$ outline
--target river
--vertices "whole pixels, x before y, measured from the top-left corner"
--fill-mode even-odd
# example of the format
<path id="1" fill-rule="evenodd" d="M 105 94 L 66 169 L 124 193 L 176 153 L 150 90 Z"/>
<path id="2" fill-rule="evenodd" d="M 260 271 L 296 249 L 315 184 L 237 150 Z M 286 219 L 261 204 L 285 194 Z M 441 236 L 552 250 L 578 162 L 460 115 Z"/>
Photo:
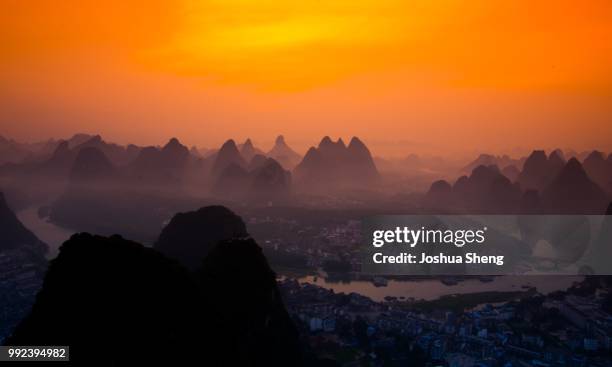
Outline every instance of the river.
<path id="1" fill-rule="evenodd" d="M 43 219 L 38 216 L 38 211 L 36 207 L 32 207 L 17 212 L 16 214 L 18 218 L 23 224 L 27 228 L 31 231 L 42 241 L 49 245 L 49 251 L 47 255 L 47 258 L 51 259 L 57 256 L 61 244 L 67 240 L 74 232 L 70 230 L 60 227 Z"/>
<path id="2" fill-rule="evenodd" d="M 381 302 L 387 296 L 432 300 L 448 294 L 463 294 L 490 291 L 515 291 L 524 290 L 523 286 L 536 287 L 539 292 L 547 294 L 554 291 L 567 289 L 575 282 L 579 281 L 583 278 L 579 276 L 550 276 L 507 276 L 495 277 L 491 282 L 485 282 L 475 279 L 460 281 L 455 285 L 445 285 L 437 279 L 425 280 L 403 281 L 389 280 L 386 287 L 377 287 L 368 281 L 332 282 L 322 277 L 306 276 L 297 279 L 302 283 L 310 283 L 333 290 L 338 293 L 349 293 L 353 292 L 361 294 Z M 73 231 L 57 226 L 39 217 L 36 208 L 34 207 L 17 212 L 18 219 L 41 240 L 49 245 L 48 259 L 53 258 L 57 255 L 60 245 L 72 235 Z"/>
<path id="3" fill-rule="evenodd" d="M 491 282 L 482 282 L 477 279 L 472 279 L 460 281 L 455 285 L 446 285 L 442 283 L 438 279 L 405 281 L 389 280 L 386 287 L 377 287 L 368 281 L 332 282 L 321 277 L 307 276 L 298 278 L 299 283 L 310 283 L 333 290 L 337 293 L 358 293 L 377 301 L 382 301 L 387 296 L 400 297 L 429 300 L 433 300 L 448 294 L 464 294 L 491 291 L 521 291 L 526 289 L 522 287 L 535 287 L 540 293 L 547 294 L 559 290 L 566 290 L 574 283 L 582 280 L 583 276 L 563 276 L 547 275 L 545 276 L 503 276 L 495 277 Z"/>

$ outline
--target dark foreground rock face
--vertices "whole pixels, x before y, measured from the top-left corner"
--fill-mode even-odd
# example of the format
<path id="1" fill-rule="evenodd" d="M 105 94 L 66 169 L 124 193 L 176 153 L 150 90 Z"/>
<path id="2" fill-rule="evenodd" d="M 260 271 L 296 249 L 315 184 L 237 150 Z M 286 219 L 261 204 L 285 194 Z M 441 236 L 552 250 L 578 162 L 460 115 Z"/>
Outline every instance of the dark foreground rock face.
<path id="1" fill-rule="evenodd" d="M 275 366 L 291 366 L 299 364 L 300 349 L 297 331 L 283 305 L 276 282 L 276 278 L 260 248 L 253 239 L 223 241 L 213 248 L 197 272 L 207 309 L 211 309 L 211 314 L 217 315 L 216 321 L 221 324 L 218 336 L 227 342 L 220 346 L 224 355 L 230 355 L 236 358 L 237 365 L 246 366 L 254 365 Z"/>
<path id="2" fill-rule="evenodd" d="M 106 238 L 83 233 L 75 235 L 63 245 L 57 258 L 52 261 L 31 313 L 16 329 L 8 344 L 19 345 L 70 345 L 71 359 L 76 362 L 97 361 L 101 363 L 136 362 L 140 360 L 155 359 L 151 354 L 154 350 L 160 360 L 172 360 L 172 354 L 180 351 L 182 343 L 192 343 L 190 336 L 197 335 L 195 327 L 202 323 L 201 316 L 197 310 L 197 289 L 187 270 L 156 251 L 117 236 Z"/>
<path id="3" fill-rule="evenodd" d="M 7 341 L 8 345 L 70 345 L 71 361 L 97 365 L 141 365 L 149 363 L 176 365 L 239 366 L 300 366 L 302 362 L 297 332 L 282 303 L 273 273 L 259 247 L 253 239 L 233 238 L 230 234 L 247 234 L 242 219 L 223 207 L 209 207 L 190 213 L 177 215 L 159 237 L 164 249 L 175 243 L 183 256 L 192 256 L 191 264 L 198 264 L 192 271 L 158 251 L 124 239 L 119 236 L 103 237 L 83 233 L 75 235 L 62 245 L 59 256 L 52 261 L 31 313 L 18 327 Z M 229 235 L 227 242 L 214 240 Z M 189 238 L 195 241 L 184 244 Z"/>
<path id="4" fill-rule="evenodd" d="M 169 223 L 162 231 L 154 247 L 169 257 L 177 260 L 190 269 L 195 269 L 200 265 L 202 260 L 219 241 L 235 238 L 240 238 L 248 236 L 246 226 L 240 217 L 223 206 L 208 206 L 196 211 L 176 214 Z"/>

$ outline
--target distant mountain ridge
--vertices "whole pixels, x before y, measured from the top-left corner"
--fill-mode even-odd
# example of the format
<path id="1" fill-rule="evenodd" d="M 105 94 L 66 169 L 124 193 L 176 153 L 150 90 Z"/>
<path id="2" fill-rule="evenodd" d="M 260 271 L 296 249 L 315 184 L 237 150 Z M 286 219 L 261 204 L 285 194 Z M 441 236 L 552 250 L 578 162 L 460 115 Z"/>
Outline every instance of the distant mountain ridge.
<path id="1" fill-rule="evenodd" d="M 340 137 L 335 143 L 330 138 L 326 136 L 321 141 L 317 147 L 311 147 L 306 154 L 303 159 L 294 170 L 295 180 L 309 186 L 341 185 L 366 186 L 375 182 L 380 178 L 379 174 L 373 159 L 369 150 L 363 142 L 356 137 L 352 138 L 348 146 L 346 146 Z"/>
<path id="2" fill-rule="evenodd" d="M 287 144 L 283 135 L 279 135 L 276 139 L 274 145 L 271 150 L 267 152 L 267 156 L 274 159 L 282 165 L 286 169 L 290 170 L 294 168 L 299 163 L 302 158 L 301 155 L 296 152 Z"/>

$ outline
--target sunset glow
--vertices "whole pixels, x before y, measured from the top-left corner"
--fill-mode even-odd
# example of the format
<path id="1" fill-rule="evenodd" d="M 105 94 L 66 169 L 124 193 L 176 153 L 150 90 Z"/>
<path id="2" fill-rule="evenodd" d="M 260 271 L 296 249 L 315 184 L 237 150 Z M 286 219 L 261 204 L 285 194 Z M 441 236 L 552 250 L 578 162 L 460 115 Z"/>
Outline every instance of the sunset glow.
<path id="1" fill-rule="evenodd" d="M 349 137 L 356 134 L 370 142 L 375 152 L 392 155 L 416 152 L 466 151 L 470 145 L 485 150 L 561 146 L 582 149 L 587 147 L 610 150 L 612 132 L 612 4 L 607 1 L 514 1 L 510 2 L 442 0 L 273 1 L 269 0 L 150 1 L 142 4 L 118 2 L 42 1 L 35 7 L 11 0 L 3 3 L 0 18 L 0 81 L 0 134 L 28 140 L 71 134 L 78 131 L 95 132 L 121 142 L 160 144 L 173 135 L 188 143 L 214 147 L 230 136 L 239 140 L 250 137 L 264 146 L 282 132 L 302 150 L 326 135 Z"/>

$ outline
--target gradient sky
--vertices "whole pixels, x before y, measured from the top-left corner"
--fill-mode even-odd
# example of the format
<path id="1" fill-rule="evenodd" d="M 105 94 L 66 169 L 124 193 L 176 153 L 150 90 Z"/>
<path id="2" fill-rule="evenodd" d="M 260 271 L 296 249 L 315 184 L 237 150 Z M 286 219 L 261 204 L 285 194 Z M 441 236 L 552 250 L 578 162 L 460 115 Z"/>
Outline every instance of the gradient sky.
<path id="1" fill-rule="evenodd" d="M 444 155 L 470 151 L 509 152 L 519 149 L 566 147 L 612 151 L 612 3 L 608 0 L 557 1 L 423 0 L 375 0 L 299 1 L 243 0 L 175 1 L 153 0 L 143 2 L 72 0 L 3 1 L 0 10 L 0 134 L 26 141 L 65 136 L 78 132 L 100 133 L 108 140 L 124 143 L 161 144 L 173 135 L 189 145 L 217 146 L 230 136 L 240 141 L 249 136 L 266 149 L 280 132 L 301 151 L 324 136 L 340 137 L 361 136 L 378 155 L 397 155 L 414 152 Z"/>

